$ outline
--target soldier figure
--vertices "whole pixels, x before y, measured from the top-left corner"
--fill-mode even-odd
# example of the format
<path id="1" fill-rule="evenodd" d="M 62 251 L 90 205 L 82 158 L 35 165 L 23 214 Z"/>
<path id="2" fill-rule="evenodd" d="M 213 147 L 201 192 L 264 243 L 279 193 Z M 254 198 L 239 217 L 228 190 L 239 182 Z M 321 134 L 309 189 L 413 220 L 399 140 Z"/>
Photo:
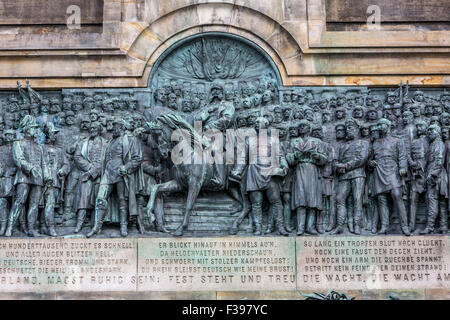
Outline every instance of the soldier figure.
<path id="1" fill-rule="evenodd" d="M 280 186 L 280 190 L 283 203 L 283 213 L 285 225 L 286 232 L 292 232 L 293 230 L 291 222 L 292 218 L 291 213 L 291 198 L 292 172 L 292 168 L 287 168 L 287 172 L 286 176 L 282 180 Z M 294 136 L 288 136 L 288 131 L 285 125 L 280 125 L 277 127 L 279 130 L 280 144 L 281 152 L 285 155 L 293 152 L 291 148 L 292 144 L 291 143 L 292 140 L 298 136 L 295 133 Z M 296 126 L 295 128 L 296 132 L 297 130 Z"/>
<path id="2" fill-rule="evenodd" d="M 445 145 L 444 168 L 446 176 L 447 188 L 447 195 L 450 196 L 450 185 L 449 181 L 450 169 L 450 127 L 442 127 L 442 139 Z M 450 211 L 450 202 L 448 196 L 446 202 L 446 206 L 444 209 L 441 205 L 440 211 L 441 209 L 441 224 L 440 229 L 441 233 L 448 233 L 448 211 Z"/>
<path id="3" fill-rule="evenodd" d="M 99 122 L 91 122 L 90 127 L 90 135 L 78 143 L 75 151 L 74 160 L 75 164 L 80 172 L 80 175 L 77 194 L 75 201 L 75 206 L 77 214 L 77 223 L 75 233 L 81 232 L 87 211 L 93 209 L 95 205 L 95 197 L 98 192 L 102 169 L 101 159 L 106 142 L 104 138 L 101 137 L 102 127 Z"/>
<path id="4" fill-rule="evenodd" d="M 375 174 L 373 170 L 370 170 L 370 167 L 366 166 L 367 178 L 367 190 L 368 202 L 367 206 L 370 223 L 369 228 L 374 235 L 377 231 L 378 218 L 378 211 L 376 195 L 374 189 L 374 184 Z M 369 159 L 373 159 L 373 144 L 379 137 L 379 129 L 377 124 L 372 124 L 370 127 L 370 144 Z"/>
<path id="5" fill-rule="evenodd" d="M 421 114 L 421 105 L 417 103 L 415 103 L 411 105 L 410 110 L 413 114 L 414 119 L 413 120 L 414 125 L 416 122 L 420 120 Z"/>
<path id="6" fill-rule="evenodd" d="M 72 216 L 74 208 L 74 203 L 80 177 L 80 171 L 76 165 L 72 161 L 68 160 L 71 168 L 66 180 L 64 199 L 64 220 L 69 220 Z M 67 130 L 67 134 L 72 134 L 72 136 L 66 137 L 65 146 L 68 159 L 74 158 L 75 151 L 77 144 L 89 135 L 90 120 L 86 116 L 82 116 L 80 122 L 79 133 L 75 135 L 75 132 L 70 130 L 70 126 L 65 128 Z M 73 112 L 67 112 L 66 121 L 72 122 L 72 118 Z"/>
<path id="7" fill-rule="evenodd" d="M 4 235 L 6 230 L 8 219 L 8 214 L 9 204 L 13 196 L 14 190 L 14 178 L 16 174 L 17 169 L 15 165 L 12 153 L 12 147 L 15 136 L 15 131 L 9 129 L 4 132 L 4 145 L 0 146 L 0 235 Z"/>
<path id="8" fill-rule="evenodd" d="M 58 236 L 55 229 L 55 208 L 60 200 L 64 190 L 62 189 L 65 177 L 70 172 L 70 166 L 65 154 L 61 148 L 55 145 L 56 141 L 56 135 L 59 131 L 52 122 L 49 122 L 44 125 L 44 133 L 46 137 L 43 152 L 45 164 L 45 167 L 51 180 L 46 184 L 43 192 L 43 196 L 45 204 L 44 215 L 44 219 L 41 219 L 41 230 L 44 230 L 42 222 L 45 222 L 48 234 L 54 237 Z"/>
<path id="9" fill-rule="evenodd" d="M 255 235 L 262 235 L 262 205 L 264 192 L 266 194 L 271 207 L 269 210 L 273 211 L 273 215 L 278 233 L 285 236 L 290 234 L 285 230 L 284 223 L 282 203 L 280 192 L 280 178 L 286 175 L 288 166 L 281 149 L 280 151 L 279 158 L 279 167 L 274 167 L 274 164 L 266 161 L 260 161 L 260 157 L 266 157 L 266 154 L 257 154 L 257 159 L 256 163 L 249 162 L 246 182 L 246 189 L 249 195 L 252 210 L 255 221 L 256 228 Z M 261 135 L 260 130 L 268 129 L 269 123 L 264 117 L 258 117 L 256 121 L 256 128 L 259 133 L 257 137 L 258 146 L 258 150 L 267 150 L 267 154 L 271 154 L 269 149 L 279 146 L 274 146 L 270 136 Z M 256 150 L 249 150 L 250 145 L 247 145 L 248 152 L 253 152 Z M 269 224 L 271 223 L 269 217 Z"/>
<path id="10" fill-rule="evenodd" d="M 28 201 L 28 208 L 27 219 L 29 236 L 36 237 L 40 235 L 37 231 L 35 227 L 38 214 L 38 208 L 43 185 L 52 181 L 47 175 L 48 171 L 45 168 L 45 163 L 41 146 L 36 143 L 35 139 L 37 132 L 38 124 L 33 116 L 28 115 L 22 119 L 19 126 L 24 134 L 24 139 L 14 142 L 12 148 L 13 158 L 17 168 L 17 171 L 14 183 L 16 187 L 16 193 L 15 200 L 10 213 L 7 230 L 4 236 L 11 237 L 13 228 L 17 219 L 24 209 Z"/>
<path id="11" fill-rule="evenodd" d="M 425 99 L 424 96 L 423 92 L 419 90 L 417 92 L 416 90 L 413 96 L 413 98 L 414 102 L 421 103 L 423 103 Z"/>
<path id="12" fill-rule="evenodd" d="M 67 112 L 72 110 L 72 101 L 73 101 L 71 96 L 68 95 L 64 97 L 62 103 L 62 108 L 64 112 Z"/>
<path id="13" fill-rule="evenodd" d="M 337 107 L 335 111 L 335 123 L 338 124 L 343 124 L 345 123 L 346 115 L 346 110 L 344 108 L 340 107 Z"/>
<path id="14" fill-rule="evenodd" d="M 440 187 L 439 180 L 444 162 L 444 144 L 441 139 L 441 128 L 437 125 L 430 125 L 427 130 L 427 137 L 430 144 L 426 155 L 427 163 L 425 172 L 426 180 L 427 216 L 427 220 L 426 227 L 419 234 L 428 234 L 433 232 L 436 218 L 439 212 L 439 192 Z M 445 214 L 441 214 L 441 227 L 447 224 L 447 211 Z"/>
<path id="15" fill-rule="evenodd" d="M 401 228 L 403 233 L 408 236 L 410 233 L 407 224 L 407 215 L 405 206 L 403 201 L 401 187 L 402 186 L 401 177 L 405 177 L 407 173 L 407 161 L 406 150 L 404 144 L 401 140 L 390 135 L 391 123 L 389 120 L 383 118 L 378 121 L 379 133 L 379 138 L 373 144 L 373 159 L 369 161 L 369 166 L 375 170 L 374 177 L 374 192 L 377 196 L 378 204 L 378 211 L 381 218 L 381 230 L 377 233 L 382 234 L 386 234 L 389 226 L 389 214 L 387 198 L 387 193 L 390 193 L 400 218 Z M 375 218 L 373 224 L 377 223 L 378 217 Z"/>
<path id="16" fill-rule="evenodd" d="M 296 209 L 297 221 L 297 235 L 302 235 L 305 231 L 306 220 L 308 220 L 306 232 L 310 234 L 318 234 L 315 225 L 315 216 L 317 211 L 322 210 L 322 192 L 320 183 L 318 166 L 325 164 L 327 160 L 327 156 L 321 153 L 320 147 L 321 141 L 310 136 L 311 130 L 311 125 L 309 121 L 305 120 L 299 120 L 299 138 L 292 140 L 292 148 L 294 152 L 290 154 L 286 157 L 291 167 L 295 167 L 293 178 L 292 197 L 292 209 Z"/>
<path id="17" fill-rule="evenodd" d="M 324 172 L 330 159 L 334 156 L 333 152 L 328 148 L 328 144 L 323 141 L 323 131 L 322 126 L 315 124 L 311 131 L 311 137 L 315 138 L 321 141 L 318 149 L 320 153 L 324 154 L 328 156 L 327 162 L 323 166 L 319 167 L 320 188 L 323 196 L 324 201 L 327 197 L 326 192 L 330 189 L 326 190 L 328 186 L 326 183 L 327 181 L 326 175 Z M 326 222 L 325 214 L 325 210 L 318 211 L 316 225 L 318 233 L 324 233 L 326 228 L 325 226 Z"/>
<path id="18" fill-rule="evenodd" d="M 139 143 L 132 137 L 124 133 L 125 129 L 125 123 L 120 119 L 115 119 L 114 124 L 113 138 L 107 144 L 102 161 L 102 176 L 95 206 L 95 219 L 94 226 L 91 231 L 86 236 L 91 237 L 96 234 L 100 233 L 107 208 L 107 201 L 113 190 L 116 189 L 117 196 L 119 204 L 120 224 L 120 230 L 121 236 L 126 237 L 128 234 L 127 228 L 128 213 L 136 215 L 137 213 L 136 194 L 136 185 L 134 177 L 135 172 L 139 169 L 142 161 L 142 154 Z M 125 192 L 128 194 L 128 207 L 127 202 Z"/>
<path id="19" fill-rule="evenodd" d="M 163 165 L 162 165 L 157 146 L 153 138 L 146 129 L 140 127 L 135 130 L 134 134 L 140 143 L 143 157 L 142 160 L 142 178 L 137 179 L 138 186 L 137 187 L 137 197 L 138 213 L 137 217 L 138 227 L 141 234 L 145 234 L 145 229 L 143 220 L 144 218 L 144 207 L 148 201 L 150 187 L 158 183 L 158 177 L 163 173 Z M 168 233 L 168 230 L 163 226 L 162 205 L 161 200 L 157 198 L 155 204 L 157 208 L 155 210 L 156 217 L 149 217 L 151 224 L 154 220 L 156 223 L 156 230 L 162 232 Z M 153 131 L 159 130 L 161 129 L 159 125 L 155 123 L 151 123 L 148 130 Z"/>
<path id="20" fill-rule="evenodd" d="M 410 202 L 410 213 L 409 226 L 410 232 L 414 232 L 415 228 L 417 208 L 419 196 L 425 192 L 425 179 L 426 157 L 428 150 L 428 146 L 429 144 L 426 135 L 426 130 L 427 126 L 425 121 L 419 120 L 416 124 L 416 138 L 411 143 L 410 152 L 408 156 L 408 161 L 411 173 L 411 178 L 409 198 Z"/>
<path id="21" fill-rule="evenodd" d="M 338 234 L 344 231 L 345 218 L 347 213 L 346 206 L 346 200 L 351 190 L 353 201 L 353 219 L 354 225 L 353 229 L 355 234 L 360 234 L 360 224 L 363 208 L 363 201 L 365 181 L 365 165 L 368 159 L 370 146 L 368 141 L 359 138 L 359 123 L 354 119 L 348 119 L 346 122 L 346 134 L 347 142 L 341 145 L 338 152 L 338 158 L 333 167 L 338 176 L 338 191 L 336 199 L 337 205 L 338 225 L 334 231 L 330 234 Z"/>
<path id="22" fill-rule="evenodd" d="M 335 128 L 334 124 L 332 122 L 332 115 L 330 111 L 326 110 L 322 113 L 322 120 L 323 134 L 323 138 L 325 142 L 330 143 L 334 142 L 336 137 Z"/>
<path id="23" fill-rule="evenodd" d="M 99 117 L 99 112 L 98 110 L 94 108 L 95 109 L 90 109 L 89 116 L 89 118 L 90 122 L 94 122 L 98 121 Z"/>

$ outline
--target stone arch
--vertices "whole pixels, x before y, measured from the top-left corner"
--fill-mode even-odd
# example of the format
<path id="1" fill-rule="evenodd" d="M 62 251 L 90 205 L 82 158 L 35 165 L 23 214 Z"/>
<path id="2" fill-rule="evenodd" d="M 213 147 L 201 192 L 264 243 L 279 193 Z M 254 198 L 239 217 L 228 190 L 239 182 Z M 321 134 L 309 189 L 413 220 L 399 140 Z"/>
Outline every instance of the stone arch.
<path id="1" fill-rule="evenodd" d="M 148 79 L 148 85 L 149 87 L 155 75 L 158 71 L 158 68 L 164 60 L 168 57 L 179 48 L 188 43 L 197 39 L 216 37 L 228 39 L 232 40 L 243 45 L 247 46 L 253 50 L 258 54 L 263 57 L 266 62 L 271 68 L 279 86 L 282 83 L 280 71 L 279 71 L 275 62 L 271 58 L 263 49 L 253 42 L 241 36 L 232 33 L 218 32 L 211 32 L 198 33 L 184 38 L 171 45 L 169 48 L 165 49 L 162 54 L 157 54 L 157 59 L 152 65 Z"/>
<path id="2" fill-rule="evenodd" d="M 263 51 L 275 64 L 280 74 L 282 83 L 288 83 L 289 71 L 293 65 L 294 60 L 300 61 L 302 56 L 302 50 L 297 42 L 281 24 L 270 17 L 247 7 L 224 3 L 206 3 L 202 4 L 195 4 L 177 9 L 158 18 L 145 27 L 135 31 L 137 34 L 134 40 L 129 46 L 127 53 L 129 57 L 147 62 L 143 77 L 148 80 L 151 69 L 161 55 L 172 45 L 185 38 L 201 33 L 220 32 L 242 37 L 252 42 Z"/>

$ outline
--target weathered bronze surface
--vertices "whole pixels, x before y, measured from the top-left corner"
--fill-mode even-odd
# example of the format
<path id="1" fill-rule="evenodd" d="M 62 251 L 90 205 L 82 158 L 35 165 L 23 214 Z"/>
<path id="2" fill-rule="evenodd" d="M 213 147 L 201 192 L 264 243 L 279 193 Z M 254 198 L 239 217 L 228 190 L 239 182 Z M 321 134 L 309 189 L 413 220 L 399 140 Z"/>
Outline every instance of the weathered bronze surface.
<path id="1" fill-rule="evenodd" d="M 195 37 L 174 47 L 155 64 L 148 89 L 95 89 L 36 92 L 27 81 L 25 89 L 18 83 L 18 92 L 0 92 L 1 107 L 0 234 L 9 237 L 71 236 L 106 237 L 171 234 L 192 236 L 235 234 L 323 235 L 344 233 L 363 234 L 423 234 L 448 232 L 450 155 L 450 93 L 438 88 L 418 89 L 402 83 L 398 88 L 284 87 L 280 85 L 278 70 L 258 48 L 234 38 L 215 34 Z M 177 163 L 179 138 L 192 140 L 194 147 L 211 155 L 217 162 Z M 265 145 L 278 160 L 275 168 L 258 161 L 251 163 L 252 143 L 236 129 L 248 129 L 258 133 L 258 147 Z M 244 163 L 220 162 L 227 152 L 241 152 Z M 263 141 L 259 138 L 266 129 L 273 135 Z M 196 156 L 194 151 L 181 156 L 185 160 Z"/>

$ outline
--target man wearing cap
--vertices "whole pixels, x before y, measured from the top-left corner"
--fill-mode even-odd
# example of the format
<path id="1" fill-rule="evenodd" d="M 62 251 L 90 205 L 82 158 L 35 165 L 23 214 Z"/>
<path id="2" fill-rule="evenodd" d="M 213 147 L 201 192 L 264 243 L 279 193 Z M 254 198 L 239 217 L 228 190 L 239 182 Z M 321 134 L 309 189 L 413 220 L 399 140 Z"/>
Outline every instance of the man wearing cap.
<path id="1" fill-rule="evenodd" d="M 413 122 L 414 117 L 411 111 L 407 110 L 403 112 L 402 117 L 403 128 L 400 131 L 400 136 L 403 141 L 405 145 L 406 151 L 407 156 L 409 156 L 411 152 L 411 142 L 415 139 L 416 133 L 416 127 Z M 406 195 L 409 195 L 410 183 L 411 175 L 408 169 L 408 173 L 405 179 Z"/>
<path id="2" fill-rule="evenodd" d="M 94 226 L 87 236 L 90 237 L 101 232 L 101 229 L 106 212 L 108 199 L 115 188 L 119 204 L 120 226 L 120 234 L 125 238 L 128 234 L 127 228 L 128 224 L 128 213 L 131 215 L 137 215 L 136 189 L 135 172 L 141 169 L 142 155 L 140 145 L 136 139 L 124 133 L 126 127 L 122 119 L 114 119 L 114 126 L 113 137 L 106 145 L 102 162 L 102 173 L 99 190 L 97 195 L 95 207 L 95 221 Z M 128 195 L 128 203 L 127 205 L 126 194 Z"/>
<path id="3" fill-rule="evenodd" d="M 414 232 L 415 228 L 417 208 L 419 200 L 419 196 L 425 192 L 425 179 L 426 157 L 428 151 L 429 143 L 426 134 L 427 125 L 425 121 L 421 120 L 417 120 L 415 127 L 415 138 L 411 142 L 409 154 L 407 154 L 409 167 L 411 174 L 410 193 L 409 191 L 410 209 L 409 226 L 410 232 Z"/>
<path id="4" fill-rule="evenodd" d="M 89 135 L 90 124 L 90 120 L 87 115 L 82 115 L 80 121 L 80 135 L 83 137 L 85 137 Z"/>
<path id="5" fill-rule="evenodd" d="M 133 96 L 129 98 L 127 102 L 128 106 L 128 110 L 131 112 L 136 112 L 138 108 L 138 99 L 135 97 Z"/>
<path id="6" fill-rule="evenodd" d="M 410 108 L 411 113 L 412 111 L 413 117 L 413 122 L 415 125 L 417 121 L 421 119 L 421 104 L 415 103 L 413 103 Z"/>
<path id="7" fill-rule="evenodd" d="M 15 99 L 12 101 L 11 97 L 8 102 L 7 110 L 4 114 L 4 118 L 5 126 L 8 129 L 17 129 L 17 123 L 19 119 L 19 109 L 18 105 L 14 100 L 18 99 L 13 98 Z"/>
<path id="8" fill-rule="evenodd" d="M 407 158 L 405 146 L 401 140 L 390 135 L 391 123 L 388 119 L 383 118 L 378 121 L 379 133 L 379 139 L 375 140 L 373 144 L 373 158 L 369 161 L 369 165 L 374 171 L 374 192 L 377 196 L 379 214 L 381 218 L 381 230 L 377 233 L 382 234 L 386 234 L 389 227 L 389 213 L 387 197 L 388 192 L 391 195 L 398 214 L 400 218 L 401 228 L 405 235 L 410 235 L 409 229 L 407 223 L 407 215 L 405 205 L 402 197 L 401 182 L 401 178 L 406 176 L 407 172 Z"/>
<path id="9" fill-rule="evenodd" d="M 53 115 L 59 113 L 61 111 L 61 107 L 60 102 L 58 98 L 55 97 L 50 100 L 50 102 L 49 113 Z"/>
<path id="10" fill-rule="evenodd" d="M 390 105 L 391 107 L 398 102 L 397 100 L 398 96 L 396 92 L 394 91 L 390 91 L 387 93 L 386 100 L 387 105 Z"/>
<path id="11" fill-rule="evenodd" d="M 75 97 L 72 103 L 72 111 L 73 111 L 77 114 L 83 110 L 83 107 L 82 98 L 78 96 L 76 97 Z"/>
<path id="12" fill-rule="evenodd" d="M 324 204 L 330 205 L 328 204 L 331 202 L 326 200 L 330 200 L 330 191 L 332 191 L 333 184 L 332 183 L 332 168 L 333 158 L 335 157 L 334 150 L 330 149 L 330 144 L 323 141 L 323 129 L 321 125 L 316 124 L 312 126 L 311 137 L 318 139 L 321 142 L 318 149 L 320 150 L 320 152 L 326 155 L 328 159 L 324 165 L 319 167 L 319 179 L 320 177 L 322 195 Z M 326 228 L 325 223 L 327 222 L 327 218 L 325 216 L 325 210 L 320 210 L 318 214 L 316 226 L 319 233 L 324 233 Z M 327 208 L 327 214 L 330 208 Z"/>
<path id="13" fill-rule="evenodd" d="M 311 132 L 311 123 L 306 120 L 299 120 L 299 137 L 293 140 L 292 144 L 293 153 L 288 154 L 286 158 L 290 166 L 295 168 L 293 176 L 292 199 L 292 209 L 296 210 L 297 220 L 297 235 L 302 235 L 305 231 L 310 234 L 317 234 L 315 223 L 317 211 L 322 210 L 322 193 L 318 167 L 325 164 L 327 160 L 327 155 L 323 154 L 320 147 L 321 141 L 310 136 Z"/>
<path id="14" fill-rule="evenodd" d="M 103 108 L 103 96 L 99 94 L 97 94 L 93 96 L 94 102 L 94 106 L 97 110 L 101 110 L 104 111 Z"/>
<path id="15" fill-rule="evenodd" d="M 440 120 L 441 125 L 442 123 L 442 127 L 449 127 L 450 125 L 450 114 L 446 112 L 443 112 L 441 115 Z"/>
<path id="16" fill-rule="evenodd" d="M 370 146 L 369 141 L 359 138 L 360 123 L 355 119 L 348 119 L 346 122 L 346 137 L 347 141 L 339 147 L 337 154 L 337 159 L 333 166 L 338 178 L 338 192 L 336 197 L 337 209 L 337 227 L 333 230 L 331 234 L 338 234 L 344 232 L 344 225 L 347 212 L 346 203 L 346 199 L 352 191 L 353 207 L 353 212 L 349 213 L 353 215 L 353 229 L 355 234 L 360 234 L 360 224 L 363 207 L 363 201 L 365 181 L 365 165 L 368 159 Z"/>
<path id="17" fill-rule="evenodd" d="M 332 115 L 330 111 L 329 110 L 325 110 L 322 114 L 322 118 L 323 134 L 323 140 L 328 143 L 331 143 L 335 141 L 335 127 L 333 122 L 332 124 Z"/>
<path id="18" fill-rule="evenodd" d="M 68 95 L 65 95 L 62 102 L 62 108 L 64 112 L 72 111 L 72 103 L 73 101 L 72 96 Z"/>
<path id="19" fill-rule="evenodd" d="M 335 124 L 344 124 L 345 126 L 346 112 L 345 108 L 339 107 L 335 109 Z"/>
<path id="20" fill-rule="evenodd" d="M 95 104 L 95 100 L 92 97 L 88 96 L 83 100 L 83 106 L 85 110 L 89 111 L 94 108 Z"/>
<path id="21" fill-rule="evenodd" d="M 282 93 L 282 102 L 283 106 L 289 106 L 290 108 L 291 104 L 292 100 L 291 101 L 292 95 L 292 94 L 290 90 L 288 90 Z"/>
<path id="22" fill-rule="evenodd" d="M 251 149 L 252 145 L 246 143 L 246 153 L 249 154 L 249 161 L 246 180 L 246 190 L 249 195 L 253 215 L 255 222 L 256 229 L 254 235 L 262 235 L 262 206 L 264 194 L 266 195 L 270 205 L 270 209 L 274 214 L 269 214 L 269 221 L 272 216 L 275 220 L 276 229 L 280 235 L 289 235 L 285 229 L 281 196 L 280 191 L 280 183 L 282 178 L 286 175 L 288 166 L 281 148 L 278 154 L 272 148 L 278 148 L 277 141 L 273 140 L 269 132 L 265 135 L 260 131 L 269 129 L 269 121 L 263 117 L 258 117 L 255 124 L 255 128 L 258 134 L 255 140 L 249 139 L 257 142 L 257 146 L 258 152 Z M 265 154 L 260 154 L 261 150 L 266 150 Z M 268 153 L 272 155 L 269 160 L 267 157 Z M 273 158 L 274 154 L 278 156 L 278 159 Z"/>
<path id="23" fill-rule="evenodd" d="M 69 161 L 71 169 L 67 177 L 65 185 L 64 200 L 64 219 L 70 219 L 73 214 L 75 197 L 78 189 L 78 185 L 81 173 L 77 166 L 75 165 L 74 161 Z M 78 133 L 73 127 L 73 132 L 70 126 L 65 128 L 67 130 L 64 135 L 67 139 L 64 146 L 66 152 L 69 159 L 73 157 L 78 143 L 80 143 L 83 139 L 89 135 L 90 122 L 87 116 L 83 115 L 80 122 Z M 73 111 L 67 111 L 66 122 L 71 123 L 74 115 Z"/>
<path id="24" fill-rule="evenodd" d="M 427 137 L 430 144 L 426 156 L 427 163 L 425 173 L 426 188 L 427 208 L 427 220 L 426 227 L 419 234 L 428 234 L 434 232 L 435 221 L 439 213 L 438 207 L 439 203 L 439 199 L 440 185 L 439 181 L 444 163 L 444 144 L 441 139 L 441 128 L 437 125 L 430 125 L 427 130 Z M 441 215 L 441 228 L 447 227 L 447 211 L 445 214 Z"/>
<path id="25" fill-rule="evenodd" d="M 29 114 L 30 114 L 30 104 L 27 102 L 25 102 L 20 106 L 19 117 L 21 119 L 25 116 Z"/>
<path id="26" fill-rule="evenodd" d="M 103 105 L 102 107 L 103 111 L 109 114 L 112 114 L 114 111 L 114 103 L 112 99 L 106 99 L 103 101 Z"/>
<path id="27" fill-rule="evenodd" d="M 43 195 L 45 206 L 43 219 L 41 219 L 41 230 L 43 230 L 43 222 L 45 222 L 48 234 L 54 237 L 58 235 L 55 229 L 55 208 L 62 202 L 61 199 L 63 190 L 64 180 L 70 170 L 70 166 L 65 153 L 62 148 L 56 146 L 56 135 L 59 131 L 52 122 L 49 122 L 44 125 L 43 131 L 46 137 L 43 149 L 44 160 L 49 177 L 51 177 L 51 182 L 46 184 L 44 188 Z"/>
<path id="28" fill-rule="evenodd" d="M 95 121 L 90 123 L 89 136 L 85 138 L 77 144 L 74 157 L 75 164 L 80 172 L 80 178 L 74 204 L 77 214 L 77 224 L 75 229 L 75 233 L 80 232 L 86 217 L 87 210 L 93 209 L 95 205 L 95 197 L 98 192 L 102 169 L 101 161 L 103 152 L 106 145 L 106 140 L 101 137 L 102 127 L 100 123 Z"/>
<path id="29" fill-rule="evenodd" d="M 98 121 L 99 115 L 99 111 L 96 109 L 91 109 L 89 113 L 89 119 L 91 122 L 95 122 Z"/>
<path id="30" fill-rule="evenodd" d="M 358 120 L 359 121 L 363 121 L 364 115 L 364 108 L 360 105 L 356 105 L 353 109 L 352 116 L 353 118 Z"/>
<path id="31" fill-rule="evenodd" d="M 336 133 L 334 125 L 328 123 L 324 123 L 322 136 L 324 152 L 328 158 L 321 170 L 322 193 L 325 217 L 324 218 L 327 224 L 324 231 L 331 231 L 334 227 L 336 217 L 335 194 L 335 178 L 333 170 L 333 163 L 336 158 Z M 326 116 L 326 113 L 322 114 Z M 332 222 L 333 226 L 330 226 Z"/>
<path id="32" fill-rule="evenodd" d="M 287 168 L 287 173 L 282 179 L 280 186 L 281 197 L 283 202 L 283 212 L 285 227 L 286 231 L 291 232 L 294 230 L 291 223 L 292 219 L 291 201 L 291 196 L 292 176 L 293 172 L 292 168 Z M 281 152 L 285 155 L 294 151 L 291 148 L 292 144 L 291 143 L 298 135 L 297 127 L 295 127 L 295 131 L 294 136 L 290 136 L 285 124 L 280 124 L 276 127 L 279 131 L 280 144 Z"/>
<path id="33" fill-rule="evenodd" d="M 9 204 L 12 199 L 14 191 L 14 178 L 16 174 L 17 168 L 14 162 L 12 152 L 12 148 L 13 142 L 15 138 L 15 131 L 10 129 L 9 129 L 4 132 L 4 144 L 0 146 L 0 235 L 4 235 L 7 225 L 9 211 L 8 213 Z M 23 222 L 21 220 L 21 225 Z"/>
<path id="34" fill-rule="evenodd" d="M 273 123 L 278 124 L 282 123 L 283 121 L 283 115 L 282 110 L 280 106 L 276 105 L 276 107 L 275 105 L 272 112 L 273 114 Z"/>
<path id="35" fill-rule="evenodd" d="M 223 100 L 223 87 L 217 84 L 214 84 L 211 89 L 210 98 L 210 103 L 207 111 L 208 115 L 204 124 L 204 130 L 217 130 L 221 132 L 223 136 L 223 141 L 226 141 L 225 136 L 226 130 L 231 127 L 235 116 L 235 111 L 234 102 L 227 102 Z M 226 186 L 226 178 L 227 174 L 225 164 L 215 163 L 214 166 L 214 176 L 210 181 L 219 188 L 222 188 Z"/>
<path id="36" fill-rule="evenodd" d="M 105 132 L 104 130 L 103 136 L 106 140 L 110 140 L 112 137 L 114 118 L 111 116 L 107 116 L 106 119 Z"/>
<path id="37" fill-rule="evenodd" d="M 372 233 L 376 233 L 377 229 L 378 219 L 378 213 L 377 200 L 376 195 L 374 191 L 374 171 L 368 166 L 366 166 L 367 182 L 367 208 L 368 212 L 367 215 L 370 222 L 369 229 Z M 369 128 L 370 135 L 369 139 L 370 143 L 369 160 L 373 158 L 373 144 L 379 137 L 379 129 L 377 124 L 371 124 Z"/>
<path id="38" fill-rule="evenodd" d="M 16 187 L 16 195 L 14 203 L 11 209 L 7 228 L 5 236 L 10 237 L 12 234 L 13 228 L 17 219 L 24 209 L 27 204 L 28 206 L 27 219 L 29 235 L 35 237 L 40 235 L 35 228 L 38 212 L 38 207 L 43 187 L 45 183 L 51 182 L 51 178 L 48 175 L 48 170 L 45 170 L 45 162 L 42 147 L 35 142 L 35 138 L 39 125 L 33 116 L 28 115 L 24 117 L 20 123 L 20 127 L 24 135 L 24 138 L 13 143 L 12 151 L 14 162 L 17 168 L 17 171 L 14 183 Z"/>
<path id="39" fill-rule="evenodd" d="M 142 127 L 137 128 L 134 133 L 140 144 L 142 152 L 142 170 L 138 171 L 137 175 L 142 174 L 142 179 L 138 177 L 137 179 L 137 198 L 138 210 L 137 221 L 139 230 L 141 234 L 145 234 L 144 221 L 144 208 L 148 200 L 150 187 L 158 183 L 160 177 L 164 170 L 157 144 L 158 135 L 154 136 L 149 132 L 156 132 L 161 129 L 160 125 L 156 122 L 149 123 L 149 127 L 146 129 Z M 155 216 L 148 217 L 151 223 L 155 220 L 156 227 L 156 231 L 168 233 L 168 230 L 164 227 L 163 214 L 163 209 L 161 200 L 158 196 L 155 201 Z"/>
<path id="40" fill-rule="evenodd" d="M 419 91 L 415 91 L 413 98 L 414 102 L 419 103 L 419 104 L 424 102 L 425 98 L 424 99 L 424 94 L 423 92 L 418 90 Z"/>

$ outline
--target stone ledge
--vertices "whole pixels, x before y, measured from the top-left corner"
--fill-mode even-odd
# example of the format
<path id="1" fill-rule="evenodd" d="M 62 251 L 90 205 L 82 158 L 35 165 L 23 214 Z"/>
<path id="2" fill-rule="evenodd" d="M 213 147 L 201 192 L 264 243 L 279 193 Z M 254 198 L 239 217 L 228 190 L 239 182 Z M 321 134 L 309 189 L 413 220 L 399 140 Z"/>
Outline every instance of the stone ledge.
<path id="1" fill-rule="evenodd" d="M 19 297 L 29 297 L 26 293 L 33 292 L 32 299 L 51 299 L 54 292 L 64 293 L 66 297 L 77 297 L 101 291 L 107 297 L 120 297 L 119 291 L 137 295 L 163 297 L 170 292 L 181 295 L 198 292 L 202 295 L 218 291 L 218 297 L 239 297 L 243 292 L 252 292 L 251 297 L 279 297 L 293 298 L 299 295 L 295 292 L 327 291 L 331 289 L 339 291 L 361 291 L 360 297 L 383 298 L 387 292 L 398 291 L 400 296 L 405 292 L 414 292 L 415 298 L 425 298 L 425 290 L 429 297 L 446 295 L 449 289 L 450 275 L 447 271 L 450 265 L 449 236 L 324 237 L 235 237 L 100 239 L 0 239 L 0 298 Z"/>

